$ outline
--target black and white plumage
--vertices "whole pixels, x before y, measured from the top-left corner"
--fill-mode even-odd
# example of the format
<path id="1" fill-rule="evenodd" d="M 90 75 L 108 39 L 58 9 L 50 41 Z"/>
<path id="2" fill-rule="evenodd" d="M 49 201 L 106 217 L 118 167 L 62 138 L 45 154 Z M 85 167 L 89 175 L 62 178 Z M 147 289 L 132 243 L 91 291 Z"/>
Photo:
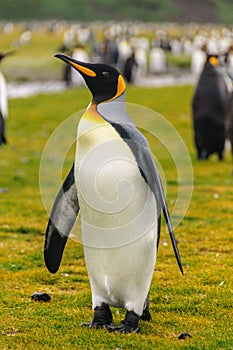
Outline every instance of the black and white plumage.
<path id="1" fill-rule="evenodd" d="M 94 312 L 94 317 L 88 327 L 105 327 L 112 331 L 127 333 L 139 331 L 138 323 L 140 319 L 147 320 L 151 318 L 149 310 L 149 300 L 148 295 L 155 264 L 160 231 L 160 215 L 163 210 L 178 263 L 182 272 L 179 254 L 171 224 L 163 189 L 156 167 L 153 161 L 147 140 L 138 130 L 126 113 L 125 96 L 125 85 L 122 77 L 116 69 L 108 65 L 83 63 L 64 55 L 60 54 L 56 56 L 72 66 L 81 74 L 93 96 L 93 100 L 80 120 L 78 131 L 75 162 L 60 191 L 56 198 L 47 228 L 44 253 L 46 265 L 50 272 L 54 273 L 58 270 L 67 239 L 79 212 L 81 221 L 83 242 L 86 264 L 92 291 L 92 301 Z M 127 310 L 123 325 L 115 329 L 112 325 L 112 316 L 109 306 L 123 307 Z"/>

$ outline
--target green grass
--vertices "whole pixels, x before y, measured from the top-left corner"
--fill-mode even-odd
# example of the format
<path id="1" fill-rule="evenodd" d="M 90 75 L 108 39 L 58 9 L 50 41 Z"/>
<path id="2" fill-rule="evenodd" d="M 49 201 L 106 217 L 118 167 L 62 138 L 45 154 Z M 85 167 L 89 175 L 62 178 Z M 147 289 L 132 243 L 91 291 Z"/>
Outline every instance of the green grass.
<path id="1" fill-rule="evenodd" d="M 167 59 L 169 64 L 174 65 L 182 69 L 186 68 L 190 68 L 191 60 L 191 56 L 187 55 L 174 55 L 170 53 L 167 54 Z"/>
<path id="2" fill-rule="evenodd" d="M 232 167 L 230 154 L 226 154 L 226 161 L 219 163 L 214 156 L 207 162 L 197 162 L 193 145 L 190 111 L 190 103 L 192 88 L 187 86 L 156 89 L 129 87 L 127 95 L 128 102 L 140 104 L 156 110 L 168 119 L 181 134 L 190 152 L 195 176 L 193 197 L 187 214 L 176 230 L 176 234 L 186 275 L 181 276 L 176 264 L 168 236 L 163 225 L 158 258 L 151 288 L 151 311 L 153 319 L 150 323 L 140 323 L 141 333 L 129 336 L 110 334 L 103 330 L 91 330 L 80 327 L 81 322 L 90 321 L 92 317 L 91 302 L 91 293 L 84 261 L 82 246 L 72 240 L 68 241 L 59 273 L 50 275 L 44 266 L 43 255 L 44 233 L 48 218 L 41 201 L 38 176 L 40 160 L 44 147 L 53 130 L 70 115 L 82 109 L 88 104 L 90 96 L 86 89 L 70 90 L 60 94 L 42 95 L 26 99 L 10 100 L 10 115 L 7 127 L 8 145 L 0 149 L 0 188 L 7 188 L 8 192 L 0 194 L 0 337 L 1 349 L 45 350 L 56 349 L 156 349 L 164 350 L 189 349 L 229 350 L 233 348 L 233 337 L 232 333 L 233 281 L 232 277 L 233 255 L 232 215 L 233 203 L 233 180 L 231 176 Z M 168 201 L 170 209 L 177 190 L 174 166 L 170 160 L 163 157 L 162 162 L 168 184 Z M 44 291 L 52 295 L 51 303 L 31 302 L 30 297 L 35 291 Z M 115 322 L 120 322 L 124 315 L 124 311 L 112 308 Z M 181 332 L 191 333 L 192 338 L 182 341 L 177 338 Z M 155 144 L 152 149 L 155 154 L 160 153 Z M 72 160 L 68 158 L 65 166 L 68 167 Z M 151 130 L 155 129 L 157 125 L 151 125 Z"/>

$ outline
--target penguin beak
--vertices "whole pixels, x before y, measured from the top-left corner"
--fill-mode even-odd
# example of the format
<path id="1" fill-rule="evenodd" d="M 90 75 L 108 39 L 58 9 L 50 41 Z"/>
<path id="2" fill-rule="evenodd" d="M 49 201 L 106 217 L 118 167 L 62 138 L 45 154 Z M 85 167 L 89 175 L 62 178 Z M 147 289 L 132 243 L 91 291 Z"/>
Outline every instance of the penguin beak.
<path id="1" fill-rule="evenodd" d="M 91 64 L 75 60 L 73 58 L 63 54 L 56 54 L 54 57 L 58 58 L 69 64 L 74 68 L 82 75 L 91 77 L 95 77 L 96 75 L 96 74 L 92 69 L 91 70 L 92 66 Z"/>

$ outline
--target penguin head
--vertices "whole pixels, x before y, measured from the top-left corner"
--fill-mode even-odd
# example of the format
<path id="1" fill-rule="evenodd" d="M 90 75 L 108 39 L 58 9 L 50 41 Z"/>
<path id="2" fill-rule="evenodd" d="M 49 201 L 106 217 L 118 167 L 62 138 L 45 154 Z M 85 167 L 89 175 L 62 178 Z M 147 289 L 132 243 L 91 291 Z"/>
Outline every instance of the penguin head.
<path id="1" fill-rule="evenodd" d="M 93 96 L 93 102 L 97 104 L 103 102 L 116 99 L 118 97 L 125 91 L 125 85 L 124 80 L 121 74 L 113 67 L 106 64 L 94 64 L 83 62 L 78 61 L 70 57 L 63 54 L 57 54 L 54 56 L 58 58 L 69 64 L 81 74 Z"/>

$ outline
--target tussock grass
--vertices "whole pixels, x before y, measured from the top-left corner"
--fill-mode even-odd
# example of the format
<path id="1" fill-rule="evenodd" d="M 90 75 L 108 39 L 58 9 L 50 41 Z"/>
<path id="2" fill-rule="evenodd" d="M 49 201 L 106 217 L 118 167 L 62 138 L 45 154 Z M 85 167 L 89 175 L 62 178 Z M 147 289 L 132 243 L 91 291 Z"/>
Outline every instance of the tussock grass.
<path id="1" fill-rule="evenodd" d="M 129 87 L 127 97 L 129 102 L 141 104 L 156 110 L 167 118 L 176 128 L 184 139 L 192 157 L 195 180 L 193 196 L 188 212 L 176 231 L 185 272 L 183 277 L 178 270 L 168 236 L 163 225 L 157 263 L 151 288 L 151 311 L 153 319 L 150 323 L 141 322 L 141 333 L 129 336 L 110 334 L 103 330 L 90 330 L 79 326 L 84 322 L 92 319 L 91 294 L 81 245 L 71 240 L 68 241 L 60 271 L 54 275 L 49 274 L 44 266 L 43 255 L 44 233 L 48 218 L 40 199 L 38 172 L 42 151 L 52 131 L 66 118 L 75 112 L 84 108 L 89 101 L 90 95 L 86 89 L 72 90 L 59 94 L 38 96 L 26 99 L 18 99 L 10 101 L 10 117 L 8 123 L 8 145 L 0 149 L 0 187 L 8 190 L 0 195 L 0 268 L 1 272 L 0 291 L 0 337 L 1 349 L 47 350 L 54 349 L 193 349 L 233 349 L 232 319 L 233 293 L 233 255 L 232 215 L 233 203 L 233 180 L 231 176 L 232 167 L 230 155 L 226 154 L 226 160 L 220 163 L 214 156 L 207 162 L 197 162 L 193 146 L 191 122 L 189 105 L 192 92 L 192 87 L 177 87 L 156 89 Z M 176 193 L 176 179 L 174 180 L 174 166 L 165 159 L 163 165 L 166 175 L 169 207 Z M 30 297 L 35 291 L 43 291 L 51 294 L 52 300 L 48 303 L 31 302 Z M 116 324 L 124 317 L 124 310 L 112 309 Z M 189 333 L 193 337 L 183 341 L 178 339 L 178 335 L 183 332 Z"/>

